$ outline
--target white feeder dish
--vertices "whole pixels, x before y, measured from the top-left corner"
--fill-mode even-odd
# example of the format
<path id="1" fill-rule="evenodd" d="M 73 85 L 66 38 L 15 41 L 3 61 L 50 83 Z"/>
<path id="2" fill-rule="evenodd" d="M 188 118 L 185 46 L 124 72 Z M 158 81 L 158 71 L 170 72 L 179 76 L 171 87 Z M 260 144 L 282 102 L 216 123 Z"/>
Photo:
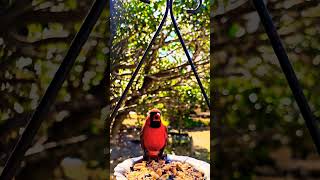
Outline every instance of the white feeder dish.
<path id="1" fill-rule="evenodd" d="M 168 153 L 167 158 L 170 161 L 176 161 L 188 163 L 194 167 L 194 168 L 203 173 L 204 173 L 204 178 L 207 180 L 211 179 L 210 178 L 210 165 L 209 163 L 186 156 L 169 155 Z M 130 167 L 134 167 L 132 166 L 138 161 L 142 159 L 142 156 L 138 156 L 140 157 L 136 157 L 125 160 L 117 165 L 114 169 L 114 175 L 116 178 L 116 180 L 127 180 L 126 176 L 125 178 L 125 173 L 130 172 Z"/>

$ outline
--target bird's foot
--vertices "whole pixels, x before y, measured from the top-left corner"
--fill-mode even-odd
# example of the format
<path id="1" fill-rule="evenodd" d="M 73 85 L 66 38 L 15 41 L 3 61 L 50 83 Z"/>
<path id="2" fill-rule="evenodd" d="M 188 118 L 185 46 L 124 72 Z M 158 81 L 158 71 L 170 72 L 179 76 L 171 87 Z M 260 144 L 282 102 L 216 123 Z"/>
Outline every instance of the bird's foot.
<path id="1" fill-rule="evenodd" d="M 163 161 L 164 160 L 166 164 L 171 162 L 172 161 L 168 158 L 167 154 L 163 154 L 161 157 Z"/>
<path id="2" fill-rule="evenodd" d="M 150 159 L 150 157 L 148 156 L 143 156 L 142 161 L 144 161 L 148 162 Z"/>
<path id="3" fill-rule="evenodd" d="M 167 154 L 162 154 L 160 157 L 160 159 L 165 160 L 167 159 Z"/>
<path id="4" fill-rule="evenodd" d="M 167 155 L 165 154 L 161 154 L 163 155 L 159 155 L 156 159 L 158 163 L 161 159 L 162 160 L 167 161 Z"/>

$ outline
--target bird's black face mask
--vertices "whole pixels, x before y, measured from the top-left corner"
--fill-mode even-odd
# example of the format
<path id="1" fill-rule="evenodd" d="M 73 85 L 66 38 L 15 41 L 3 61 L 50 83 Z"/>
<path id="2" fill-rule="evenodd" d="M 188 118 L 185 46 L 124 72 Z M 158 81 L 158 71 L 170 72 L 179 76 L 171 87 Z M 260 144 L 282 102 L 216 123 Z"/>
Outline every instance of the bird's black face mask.
<path id="1" fill-rule="evenodd" d="M 155 128 L 159 128 L 161 126 L 160 113 L 158 112 L 150 112 L 150 127 Z"/>

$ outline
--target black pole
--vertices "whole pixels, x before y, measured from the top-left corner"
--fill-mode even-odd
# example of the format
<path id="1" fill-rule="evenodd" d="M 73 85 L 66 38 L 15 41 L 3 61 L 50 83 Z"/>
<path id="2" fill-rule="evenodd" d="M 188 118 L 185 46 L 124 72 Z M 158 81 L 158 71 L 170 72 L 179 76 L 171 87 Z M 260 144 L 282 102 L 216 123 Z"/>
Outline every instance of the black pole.
<path id="1" fill-rule="evenodd" d="M 279 36 L 274 25 L 267 9 L 263 1 L 264 0 L 253 0 L 254 5 L 259 15 L 263 25 L 271 43 L 275 53 L 278 59 L 282 69 L 285 75 L 292 92 L 301 112 L 314 143 L 319 155 L 320 153 L 320 134 L 317 122 L 311 110 L 300 86 L 297 78 L 284 48 L 282 44 Z"/>
<path id="2" fill-rule="evenodd" d="M 83 46 L 88 39 L 89 35 L 101 14 L 106 5 L 107 1 L 105 0 L 96 0 L 91 8 L 80 29 L 73 40 L 69 49 L 65 57 L 41 100 L 40 104 L 38 106 L 34 112 L 25 129 L 9 157 L 1 174 L 0 179 L 3 180 L 11 180 L 15 175 L 17 168 L 19 168 L 21 160 L 23 159 L 25 153 L 30 146 L 35 135 L 40 127 L 43 120 L 47 114 L 56 97 L 61 86 L 71 70 L 74 63 Z"/>

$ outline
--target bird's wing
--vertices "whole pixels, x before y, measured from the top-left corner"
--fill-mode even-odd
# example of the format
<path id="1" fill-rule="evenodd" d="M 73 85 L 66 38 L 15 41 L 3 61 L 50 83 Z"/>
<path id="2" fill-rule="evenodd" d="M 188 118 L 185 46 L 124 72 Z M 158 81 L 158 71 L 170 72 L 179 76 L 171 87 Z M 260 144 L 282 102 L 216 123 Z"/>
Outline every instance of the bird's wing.
<path id="1" fill-rule="evenodd" d="M 140 144 L 143 151 L 143 159 L 146 160 L 148 159 L 148 155 L 146 147 L 145 147 L 143 135 L 145 127 L 145 124 L 144 124 L 140 132 Z"/>

